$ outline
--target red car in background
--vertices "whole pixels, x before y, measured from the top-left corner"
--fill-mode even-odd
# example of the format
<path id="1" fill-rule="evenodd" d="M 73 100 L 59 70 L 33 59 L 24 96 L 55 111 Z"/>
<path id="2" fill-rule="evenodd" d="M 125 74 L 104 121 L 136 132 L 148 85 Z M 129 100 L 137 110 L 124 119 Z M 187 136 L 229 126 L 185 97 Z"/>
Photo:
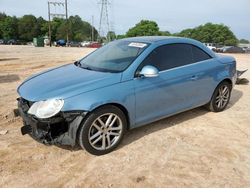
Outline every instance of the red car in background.
<path id="1" fill-rule="evenodd" d="M 87 45 L 86 46 L 86 47 L 91 48 L 98 48 L 102 47 L 102 44 L 98 42 L 93 42 Z"/>

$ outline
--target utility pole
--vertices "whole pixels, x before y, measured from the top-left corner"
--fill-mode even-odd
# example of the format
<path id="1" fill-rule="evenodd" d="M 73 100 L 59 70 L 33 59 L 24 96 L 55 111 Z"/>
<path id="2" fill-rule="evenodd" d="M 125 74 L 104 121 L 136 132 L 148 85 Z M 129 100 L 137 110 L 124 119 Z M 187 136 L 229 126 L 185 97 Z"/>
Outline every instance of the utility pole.
<path id="1" fill-rule="evenodd" d="M 92 19 L 91 28 L 91 41 L 94 41 L 94 25 L 93 27 L 94 23 L 94 15 L 92 15 Z"/>
<path id="2" fill-rule="evenodd" d="M 66 22 L 67 34 L 66 35 L 67 39 L 67 43 L 66 43 L 68 46 L 69 38 L 69 30 L 68 26 L 69 28 L 68 19 L 68 15 L 67 4 L 67 0 L 65 0 L 65 10 L 66 18 Z"/>
<path id="3" fill-rule="evenodd" d="M 48 11 L 49 25 L 49 44 L 51 48 L 51 26 L 50 13 L 50 2 L 48 2 Z"/>
<path id="4" fill-rule="evenodd" d="M 109 4 L 108 0 L 101 0 L 101 12 L 100 16 L 99 29 L 99 37 L 102 37 L 108 34 L 109 30 L 110 32 L 109 24 L 108 7 L 108 6 L 110 3 Z M 109 41 L 110 41 L 110 37 L 108 36 L 107 35 L 108 40 Z"/>

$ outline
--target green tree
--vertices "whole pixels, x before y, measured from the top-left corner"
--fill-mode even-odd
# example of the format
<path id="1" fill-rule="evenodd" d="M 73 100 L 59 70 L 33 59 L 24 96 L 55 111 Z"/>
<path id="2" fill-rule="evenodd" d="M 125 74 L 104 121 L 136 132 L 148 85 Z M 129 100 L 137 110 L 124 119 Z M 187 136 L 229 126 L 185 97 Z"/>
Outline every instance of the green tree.
<path id="1" fill-rule="evenodd" d="M 2 27 L 1 26 L 5 19 L 7 17 L 5 13 L 0 12 L 0 38 L 3 38 L 3 34 Z"/>
<path id="2" fill-rule="evenodd" d="M 121 39 L 126 38 L 126 35 L 118 35 L 117 34 L 116 39 Z"/>
<path id="3" fill-rule="evenodd" d="M 27 41 L 32 41 L 34 37 L 38 37 L 39 35 L 39 29 L 37 24 L 37 20 L 35 16 L 31 15 L 25 15 L 19 19 L 18 26 L 18 31 L 20 39 Z"/>
<path id="4" fill-rule="evenodd" d="M 63 24 L 64 20 L 65 19 L 59 18 L 53 18 L 53 19 L 50 24 L 51 26 L 51 40 L 54 41 L 58 39 L 63 39 L 59 37 L 62 37 L 60 36 L 56 36 L 58 35 L 58 31 L 57 33 L 59 27 Z"/>
<path id="5" fill-rule="evenodd" d="M 239 43 L 245 44 L 249 44 L 250 42 L 246 39 L 241 39 L 240 38 Z"/>
<path id="6" fill-rule="evenodd" d="M 59 25 L 58 26 L 59 27 L 56 27 L 55 35 L 56 35 L 55 39 L 57 40 L 62 39 L 66 39 L 67 37 L 67 25 L 66 20 L 61 20 Z M 69 38 L 72 38 L 72 34 L 69 29 Z M 56 24 L 53 26 L 57 26 L 58 25 Z"/>
<path id="7" fill-rule="evenodd" d="M 84 21 L 77 15 L 73 16 L 70 16 L 68 22 L 69 32 L 69 36 L 70 40 L 76 41 L 80 41 L 91 40 L 92 31 L 92 27 L 89 23 Z M 97 38 L 97 34 L 98 34 L 97 30 L 93 27 L 94 31 L 94 35 L 95 39 Z M 65 25 L 64 29 L 65 29 L 67 25 Z"/>
<path id="8" fill-rule="evenodd" d="M 109 40 L 112 41 L 116 39 L 116 35 L 114 31 L 109 31 L 107 34 L 107 39 L 111 39 Z"/>
<path id="9" fill-rule="evenodd" d="M 38 17 L 37 20 L 36 24 L 37 34 L 39 36 L 43 36 L 48 35 L 48 26 L 47 21 L 42 18 L 43 17 Z"/>
<path id="10" fill-rule="evenodd" d="M 76 41 L 87 40 L 91 38 L 90 36 L 91 34 L 91 26 L 87 23 L 82 21 L 82 20 L 79 16 L 75 15 L 77 16 L 71 16 L 70 23 L 71 24 L 70 27 L 73 35 L 72 39 Z"/>
<path id="11" fill-rule="evenodd" d="M 52 39 L 53 40 L 65 39 L 66 41 L 67 35 L 67 30 L 68 32 L 70 41 L 78 41 L 91 40 L 92 30 L 92 26 L 87 22 L 83 21 L 80 17 L 76 15 L 77 16 L 70 16 L 67 22 L 65 19 L 59 18 L 54 18 L 51 23 L 51 27 Z M 96 29 L 93 26 L 95 39 L 96 39 L 97 35 L 98 34 Z M 48 22 L 47 24 L 43 24 L 42 29 L 43 27 L 42 31 L 47 28 L 48 28 Z"/>
<path id="12" fill-rule="evenodd" d="M 126 34 L 127 37 L 146 36 L 151 36 L 160 35 L 159 27 L 158 26 L 156 22 L 148 20 L 143 20 L 141 21 L 132 28 L 130 28 Z"/>
<path id="13" fill-rule="evenodd" d="M 68 30 L 70 40 L 79 41 L 87 40 L 91 40 L 92 34 L 92 27 L 89 23 L 84 21 L 78 16 L 70 16 L 67 23 L 65 19 L 59 18 L 54 18 L 50 23 L 41 17 L 36 18 L 35 16 L 31 15 L 25 15 L 22 17 L 17 19 L 15 16 L 12 17 L 0 12 L 0 38 L 4 38 L 9 39 L 11 38 L 16 39 L 20 39 L 26 41 L 32 41 L 34 37 L 44 36 L 47 35 L 48 37 L 49 23 L 51 26 L 51 37 L 52 41 L 60 39 L 66 39 Z M 97 31 L 93 26 L 94 32 L 94 40 L 96 40 L 98 35 Z"/>
<path id="14" fill-rule="evenodd" d="M 159 35 L 162 36 L 171 36 L 172 34 L 168 31 L 159 31 Z"/>
<path id="15" fill-rule="evenodd" d="M 0 22 L 4 20 L 7 16 L 4 12 L 0 12 Z"/>
<path id="16" fill-rule="evenodd" d="M 2 37 L 6 39 L 18 39 L 18 26 L 17 28 L 18 23 L 18 19 L 14 16 L 13 17 L 9 16 L 5 16 L 1 15 L 0 26 L 1 30 L 0 28 L 1 37 Z"/>
<path id="17" fill-rule="evenodd" d="M 40 27 L 42 35 L 45 36 L 49 36 L 49 22 L 45 20 L 45 22 L 42 22 L 40 25 L 41 29 Z"/>
<path id="18" fill-rule="evenodd" d="M 191 29 L 186 29 L 175 35 L 183 37 L 192 38 L 200 41 L 206 43 L 214 43 L 224 45 L 237 45 L 238 40 L 237 39 L 234 34 L 230 29 L 229 27 L 222 24 L 218 24 L 206 23 L 208 24 L 198 26 L 198 27 Z"/>

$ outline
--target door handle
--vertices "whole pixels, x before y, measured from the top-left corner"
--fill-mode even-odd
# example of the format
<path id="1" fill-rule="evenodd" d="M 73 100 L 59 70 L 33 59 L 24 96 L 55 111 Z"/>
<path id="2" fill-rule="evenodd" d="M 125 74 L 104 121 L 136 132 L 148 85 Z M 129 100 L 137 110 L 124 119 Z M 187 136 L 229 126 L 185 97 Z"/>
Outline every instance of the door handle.
<path id="1" fill-rule="evenodd" d="M 197 75 L 193 75 L 190 79 L 190 80 L 194 81 L 198 79 L 198 76 Z"/>

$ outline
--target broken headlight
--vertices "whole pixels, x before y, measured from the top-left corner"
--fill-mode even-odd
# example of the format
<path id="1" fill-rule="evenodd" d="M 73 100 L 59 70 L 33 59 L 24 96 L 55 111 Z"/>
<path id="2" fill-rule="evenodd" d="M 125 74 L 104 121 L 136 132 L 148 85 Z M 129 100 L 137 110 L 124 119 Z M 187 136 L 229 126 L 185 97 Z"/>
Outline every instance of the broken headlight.
<path id="1" fill-rule="evenodd" d="M 28 113 L 34 115 L 39 118 L 43 119 L 45 118 L 49 118 L 57 114 L 62 108 L 64 104 L 64 100 L 60 99 L 51 99 L 44 101 L 40 101 L 36 102 L 32 105 L 28 111 Z"/>

